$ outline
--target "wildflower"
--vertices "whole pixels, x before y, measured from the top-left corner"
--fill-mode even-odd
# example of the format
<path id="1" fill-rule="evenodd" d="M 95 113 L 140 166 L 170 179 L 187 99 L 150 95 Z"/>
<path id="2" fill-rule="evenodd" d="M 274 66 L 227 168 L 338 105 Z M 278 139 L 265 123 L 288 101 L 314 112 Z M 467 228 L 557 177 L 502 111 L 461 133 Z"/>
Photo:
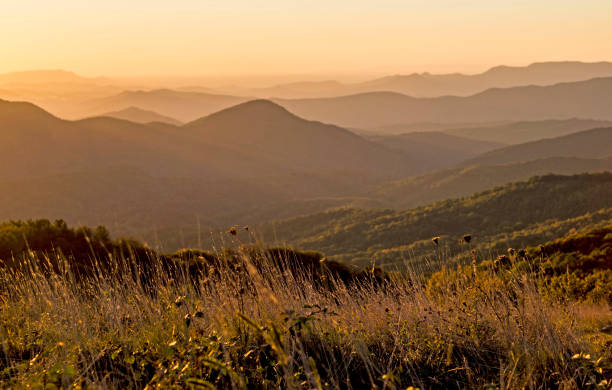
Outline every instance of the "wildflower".
<path id="1" fill-rule="evenodd" d="M 510 261 L 509 260 L 508 256 L 504 255 L 499 255 L 501 256 L 498 256 L 496 261 L 500 263 L 501 264 L 506 264 Z"/>
<path id="2" fill-rule="evenodd" d="M 439 236 L 435 236 L 437 237 L 434 237 L 431 239 L 434 244 L 437 245 L 439 244 L 440 237 Z"/>

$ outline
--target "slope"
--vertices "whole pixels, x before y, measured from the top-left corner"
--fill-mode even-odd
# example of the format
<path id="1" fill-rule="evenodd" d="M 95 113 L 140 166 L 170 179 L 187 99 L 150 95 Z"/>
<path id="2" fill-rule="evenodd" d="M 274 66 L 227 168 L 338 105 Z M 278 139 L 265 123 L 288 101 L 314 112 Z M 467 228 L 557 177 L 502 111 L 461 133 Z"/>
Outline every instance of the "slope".
<path id="1" fill-rule="evenodd" d="M 102 116 L 125 120 L 137 123 L 145 123 L 159 122 L 179 126 L 183 123 L 173 118 L 159 114 L 153 111 L 148 110 L 144 110 L 137 107 L 129 107 L 122 110 L 110 112 L 103 114 Z"/>
<path id="2" fill-rule="evenodd" d="M 397 209 L 406 209 L 424 205 L 432 202 L 471 195 L 475 192 L 483 191 L 493 187 L 527 179 L 533 176 L 540 176 L 549 174 L 570 175 L 591 172 L 612 171 L 612 159 L 590 159 L 570 157 L 553 157 L 519 163 L 496 165 L 474 165 L 437 171 L 414 177 L 389 182 L 382 185 L 367 195 Z"/>
<path id="3" fill-rule="evenodd" d="M 534 63 L 524 67 L 496 66 L 482 73 L 470 75 L 456 73 L 452 74 L 433 74 L 427 73 L 389 76 L 363 83 L 358 86 L 363 91 L 392 91 L 420 97 L 432 97 L 450 95 L 466 96 L 480 92 L 490 88 L 505 88 L 526 85 L 551 85 L 556 83 L 582 81 L 594 78 L 612 76 L 612 63 L 606 62 L 590 63 L 567 61 L 563 62 L 550 62 Z"/>
<path id="4" fill-rule="evenodd" d="M 491 126 L 465 127 L 441 130 L 445 133 L 477 140 L 510 144 L 516 144 L 534 141 L 545 138 L 550 138 L 562 136 L 577 132 L 596 128 L 612 126 L 612 122 L 586 119 L 572 118 L 573 119 L 561 120 L 523 121 Z"/>
<path id="5" fill-rule="evenodd" d="M 612 173 L 535 177 L 527 181 L 509 184 L 464 198 L 442 201 L 426 206 L 406 211 L 345 209 L 315 214 L 270 224 L 262 228 L 264 237 L 275 238 L 300 248 L 321 250 L 333 259 L 365 265 L 375 259 L 386 259 L 385 254 L 392 253 L 391 259 L 396 262 L 406 259 L 421 261 L 424 254 L 432 255 L 432 237 L 441 236 L 445 242 L 453 243 L 467 233 L 473 234 L 473 243 L 486 242 L 494 237 L 501 235 L 506 238 L 504 243 L 511 246 L 518 243 L 510 237 L 515 232 L 538 224 L 551 225 L 551 220 L 562 220 L 579 217 L 587 213 L 612 207 Z M 445 249 L 455 253 L 461 249 L 452 246 Z M 610 211 L 605 211 L 605 218 L 611 218 Z"/>
<path id="6" fill-rule="evenodd" d="M 466 166 L 478 164 L 486 165 L 511 163 L 551 157 L 567 157 L 600 158 L 608 157 L 611 153 L 612 149 L 612 127 L 587 130 L 560 137 L 545 139 L 507 147 L 485 153 L 477 157 L 468 160 L 462 163 L 461 166 Z"/>
<path id="7" fill-rule="evenodd" d="M 154 111 L 162 115 L 168 116 L 184 122 L 188 122 L 212 113 L 249 100 L 245 97 L 191 92 L 184 92 L 164 89 L 145 91 L 125 91 L 115 95 L 103 98 L 91 100 L 75 106 L 71 116 L 76 118 L 101 115 L 107 112 L 122 110 L 134 106 L 145 110 Z"/>
<path id="8" fill-rule="evenodd" d="M 590 118 L 604 120 L 612 120 L 612 115 L 608 103 L 612 98 L 612 78 L 599 78 L 585 81 L 558 84 L 550 86 L 525 86 L 502 89 L 490 89 L 478 94 L 466 97 L 448 96 L 433 98 L 416 98 L 392 92 L 376 92 L 322 99 L 277 99 L 274 100 L 299 116 L 347 127 L 365 128 L 424 122 L 450 123 L 455 122 L 528 121 L 551 119 Z"/>
<path id="9" fill-rule="evenodd" d="M 473 157 L 491 150 L 501 148 L 503 144 L 492 142 L 475 140 L 458 136 L 432 131 L 430 132 L 414 132 L 396 135 L 377 135 L 365 136 L 366 139 L 380 144 L 390 149 L 400 150 L 413 158 L 425 163 L 428 169 L 439 169 L 449 167 L 469 158 Z"/>
<path id="10" fill-rule="evenodd" d="M 612 63 L 608 62 L 589 63 L 573 61 L 550 62 L 534 63 L 527 66 L 497 66 L 479 74 L 463 74 L 459 73 L 443 74 L 420 73 L 391 75 L 356 83 L 342 83 L 335 80 L 291 82 L 264 88 L 232 88 L 227 91 L 233 94 L 255 96 L 263 98 L 280 98 L 291 99 L 314 98 L 323 98 L 379 91 L 395 92 L 417 97 L 460 96 L 467 96 L 478 93 L 490 88 L 505 88 L 526 85 L 551 85 L 556 83 L 581 81 L 601 77 L 612 77 Z"/>
<path id="11" fill-rule="evenodd" d="M 366 173 L 383 177 L 399 176 L 421 171 L 420 162 L 398 151 L 394 151 L 367 140 L 347 130 L 334 126 L 305 120 L 292 114 L 280 106 L 267 100 L 256 100 L 239 105 L 187 124 L 184 129 L 194 135 L 201 137 L 211 144 L 219 145 L 246 153 L 267 156 L 282 165 L 295 167 L 302 170 L 313 171 Z"/>

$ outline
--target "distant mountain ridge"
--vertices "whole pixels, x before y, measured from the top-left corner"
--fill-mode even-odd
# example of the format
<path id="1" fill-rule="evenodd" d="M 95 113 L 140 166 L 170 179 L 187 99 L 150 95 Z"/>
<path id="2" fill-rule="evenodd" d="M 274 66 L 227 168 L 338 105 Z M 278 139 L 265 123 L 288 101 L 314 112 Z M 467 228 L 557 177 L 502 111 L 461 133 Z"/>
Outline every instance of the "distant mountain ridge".
<path id="1" fill-rule="evenodd" d="M 482 73 L 470 75 L 457 73 L 451 74 L 433 74 L 427 73 L 389 76 L 367 82 L 361 85 L 368 90 L 388 91 L 397 92 L 417 97 L 435 97 L 448 95 L 465 96 L 472 95 L 493 88 L 506 88 L 530 85 L 544 86 L 567 82 L 583 81 L 594 78 L 612 77 L 612 63 L 606 62 L 587 63 L 572 61 L 564 62 L 547 62 L 533 63 L 527 66 L 496 66 Z"/>
<path id="2" fill-rule="evenodd" d="M 401 153 L 369 141 L 345 129 L 335 126 L 306 120 L 296 116 L 277 104 L 267 100 L 256 100 L 240 104 L 186 124 L 184 129 L 200 135 L 208 142 L 265 156 L 282 164 L 288 161 L 307 170 L 348 171 L 378 173 L 387 172 L 386 176 L 393 176 L 421 170 L 419 161 Z"/>
<path id="3" fill-rule="evenodd" d="M 298 81 L 267 87 L 252 88 L 242 87 L 212 88 L 197 85 L 177 87 L 173 90 L 159 89 L 159 85 L 148 87 L 138 84 L 126 84 L 126 80 L 99 77 L 93 78 L 82 77 L 72 72 L 60 70 L 29 71 L 0 74 L 0 98 L 28 100 L 64 118 L 77 119 L 121 110 L 134 106 L 186 122 L 255 98 L 261 98 L 281 100 L 332 98 L 378 92 L 390 92 L 420 98 L 471 96 L 493 88 L 508 88 L 522 86 L 550 86 L 555 84 L 579 82 L 597 78 L 612 78 L 612 62 L 587 63 L 574 61 L 536 63 L 526 66 L 498 66 L 478 74 L 440 74 L 420 73 L 392 75 L 358 83 L 342 83 L 335 80 L 309 81 Z M 374 121 L 373 126 L 385 126 L 420 122 L 416 118 L 388 116 L 391 121 Z M 344 127 L 354 127 L 349 122 L 329 120 L 314 117 L 308 119 L 316 119 L 338 124 Z M 509 118 L 505 115 L 503 120 L 553 119 L 557 116 L 531 118 Z M 450 122 L 440 115 L 433 120 L 427 119 L 421 122 Z M 575 115 L 579 117 L 601 119 L 609 118 Z M 451 122 L 461 122 L 457 118 Z"/>
<path id="4" fill-rule="evenodd" d="M 120 110 L 134 106 L 185 122 L 191 121 L 240 103 L 250 100 L 246 97 L 193 92 L 186 92 L 167 89 L 158 89 L 154 90 L 128 90 L 112 96 L 88 101 L 76 107 L 72 117 L 97 116 L 107 112 Z"/>
<path id="5" fill-rule="evenodd" d="M 92 83 L 97 84 L 108 83 L 112 82 L 108 79 L 103 77 L 90 78 L 80 76 L 73 72 L 58 69 L 56 70 L 43 70 L 23 71 L 0 74 L 0 85 L 7 84 L 39 84 L 62 83 Z"/>
<path id="6" fill-rule="evenodd" d="M 462 162 L 459 166 L 502 164 L 521 162 L 551 157 L 607 158 L 612 152 L 612 127 L 607 127 L 582 131 L 559 137 L 538 140 L 517 145 L 512 145 L 485 153 L 477 157 Z"/>
<path id="7" fill-rule="evenodd" d="M 179 127 L 157 123 L 141 124 L 109 117 L 96 117 L 75 121 L 61 120 L 32 104 L 0 101 L 0 204 L 0 218 L 65 218 L 75 223 L 103 223 L 114 227 L 114 220 L 123 222 L 126 229 L 151 232 L 155 226 L 167 228 L 191 224 L 199 218 L 206 227 L 218 227 L 227 224 L 256 222 L 280 215 L 288 217 L 355 202 L 363 203 L 354 195 L 385 180 L 414 174 L 420 171 L 418 162 L 403 154 L 367 140 L 339 127 L 303 120 L 270 101 L 254 101 L 242 104 Z"/>
<path id="8" fill-rule="evenodd" d="M 491 88 L 505 88 L 529 85 L 545 86 L 565 82 L 574 82 L 603 77 L 612 77 L 612 62 L 598 62 L 560 61 L 535 63 L 525 66 L 497 66 L 477 74 L 468 74 L 456 73 L 444 74 L 418 73 L 390 75 L 358 83 L 342 83 L 335 80 L 287 83 L 266 88 L 244 89 L 242 93 L 265 98 L 280 98 L 291 99 L 314 98 L 325 98 L 380 91 L 395 92 L 415 97 L 469 96 Z M 233 93 L 240 92 L 234 89 Z"/>
<path id="9" fill-rule="evenodd" d="M 393 92 L 374 92 L 340 97 L 317 99 L 277 99 L 273 100 L 297 115 L 311 119 L 350 128 L 367 128 L 424 122 L 452 123 L 457 122 L 530 121 L 554 119 L 589 118 L 597 120 L 612 120 L 612 114 L 609 103 L 612 99 L 612 77 L 592 79 L 585 81 L 555 84 L 551 86 L 525 86 L 509 88 L 495 88 L 467 97 L 458 97 L 416 98 Z"/>
<path id="10" fill-rule="evenodd" d="M 273 232 L 275 240 L 303 249 L 315 249 L 323 252 L 331 259 L 359 265 L 379 265 L 391 262 L 398 267 L 405 261 L 413 263 L 430 261 L 436 261 L 438 247 L 432 241 L 432 237 L 441 236 L 440 247 L 453 253 L 469 250 L 468 244 L 460 245 L 453 244 L 465 234 L 471 234 L 471 245 L 495 245 L 495 240 L 502 240 L 503 250 L 516 245 L 537 245 L 539 242 L 525 242 L 521 236 L 513 237 L 511 233 L 524 229 L 539 229 L 543 231 L 552 228 L 557 221 L 602 213 L 602 217 L 608 219 L 612 217 L 612 173 L 599 173 L 568 176 L 549 175 L 509 184 L 474 194 L 468 197 L 435 202 L 426 206 L 399 212 L 388 210 L 339 209 L 266 224 L 262 227 L 264 239 L 270 240 Z"/>
<path id="11" fill-rule="evenodd" d="M 386 148 L 339 127 L 305 120 L 290 113 L 285 109 L 270 101 L 256 100 L 233 107 L 199 119 L 177 129 L 140 124 L 107 117 L 95 117 L 77 121 L 61 120 L 32 104 L 0 101 L 0 121 L 8 130 L 0 133 L 0 150 L 5 152 L 0 158 L 14 166 L 14 170 L 7 169 L 5 174 L 28 177 L 27 171 L 35 172 L 38 165 L 39 174 L 64 172 L 74 164 L 76 169 L 99 167 L 107 161 L 114 165 L 136 165 L 154 174 L 162 172 L 186 175 L 229 177 L 252 177 L 322 169 L 329 171 L 361 172 L 365 170 L 376 176 L 391 177 L 419 172 L 418 162 L 401 153 Z M 10 158 L 24 148 L 35 153 L 27 164 L 19 164 L 19 158 Z"/>
<path id="12" fill-rule="evenodd" d="M 159 114 L 154 111 L 145 110 L 132 106 L 122 110 L 107 113 L 100 115 L 103 116 L 126 120 L 137 123 L 143 123 L 143 124 L 155 122 L 166 123 L 177 126 L 182 125 L 182 122 L 170 117 Z"/>
<path id="13" fill-rule="evenodd" d="M 477 140 L 510 144 L 516 144 L 534 141 L 545 138 L 552 138 L 562 136 L 581 131 L 597 128 L 612 127 L 612 121 L 606 121 L 574 118 L 563 120 L 553 120 L 531 121 L 514 122 L 497 125 L 484 125 L 476 127 L 460 127 L 441 131 L 453 135 Z"/>
<path id="14" fill-rule="evenodd" d="M 368 195 L 372 198 L 399 210 L 407 209 L 425 205 L 432 202 L 461 197 L 513 182 L 524 180 L 534 176 L 542 176 L 550 174 L 567 175 L 612 171 L 612 158 L 596 159 L 572 157 L 549 157 L 530 161 L 491 165 L 473 165 L 436 171 L 413 177 L 384 183 Z"/>
<path id="15" fill-rule="evenodd" d="M 363 135 L 366 139 L 380 144 L 388 148 L 401 151 L 415 158 L 420 161 L 427 161 L 427 167 L 431 170 L 450 167 L 460 162 L 491 150 L 498 149 L 506 145 L 505 144 L 493 142 L 476 140 L 462 137 L 441 132 L 430 131 L 428 132 L 416 132 L 394 135 Z"/>

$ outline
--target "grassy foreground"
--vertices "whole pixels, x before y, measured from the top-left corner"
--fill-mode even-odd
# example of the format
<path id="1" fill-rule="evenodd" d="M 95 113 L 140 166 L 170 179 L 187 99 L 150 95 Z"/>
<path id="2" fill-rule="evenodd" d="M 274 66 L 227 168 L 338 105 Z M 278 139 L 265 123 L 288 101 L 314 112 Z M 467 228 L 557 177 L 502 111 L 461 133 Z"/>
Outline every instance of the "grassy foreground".
<path id="1" fill-rule="evenodd" d="M 59 274 L 47 274 L 39 266 L 47 260 L 33 252 L 23 257 L 20 268 L 0 268 L 0 384 L 12 388 L 335 388 L 520 388 L 609 388 L 612 337 L 599 330 L 612 320 L 608 304 L 579 304 L 575 302 L 558 302 L 541 292 L 538 273 L 515 267 L 474 266 L 441 271 L 428 281 L 413 273 L 391 274 L 386 281 L 374 276 L 347 283 L 335 279 L 332 273 L 318 274 L 266 260 L 266 251 L 239 250 L 238 265 L 219 262 L 207 269 L 208 276 L 192 280 L 187 266 L 169 277 L 154 257 L 146 280 L 130 277 L 130 264 L 114 259 L 107 260 L 113 264 L 85 281 L 75 277 L 66 258 L 47 259 L 65 262 Z"/>

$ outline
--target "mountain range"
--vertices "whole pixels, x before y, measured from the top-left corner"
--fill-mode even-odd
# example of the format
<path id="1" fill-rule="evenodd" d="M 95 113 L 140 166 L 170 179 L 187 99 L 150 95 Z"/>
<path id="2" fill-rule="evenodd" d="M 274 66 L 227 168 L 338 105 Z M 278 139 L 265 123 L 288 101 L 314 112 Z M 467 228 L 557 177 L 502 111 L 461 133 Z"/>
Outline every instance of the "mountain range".
<path id="1" fill-rule="evenodd" d="M 550 86 L 524 86 L 508 88 L 492 89 L 467 97 L 450 96 L 431 98 L 416 98 L 393 92 L 375 92 L 339 97 L 316 99 L 275 99 L 275 101 L 297 115 L 350 128 L 368 128 L 401 124 L 428 122 L 448 123 L 457 122 L 528 121 L 551 119 L 588 118 L 600 120 L 612 120 L 612 113 L 608 103 L 612 98 L 612 78 L 599 78 L 583 81 L 557 84 Z"/>
<path id="2" fill-rule="evenodd" d="M 382 145 L 388 148 L 401 151 L 420 161 L 428 161 L 428 170 L 450 167 L 460 162 L 492 150 L 502 148 L 504 144 L 495 142 L 483 141 L 461 137 L 440 132 L 431 131 L 429 132 L 416 132 L 394 135 L 364 135 L 364 138 Z"/>
<path id="3" fill-rule="evenodd" d="M 347 204 L 346 197 L 390 179 L 419 173 L 421 163 L 402 153 L 367 140 L 344 129 L 298 118 L 273 102 L 257 100 L 241 104 L 179 127 L 163 123 L 140 124 L 108 117 L 97 117 L 75 121 L 62 120 L 31 104 L 0 101 L 0 189 L 0 218 L 34 218 L 37 214 L 52 218 L 64 218 L 75 223 L 102 223 L 115 227 L 119 221 L 125 231 L 135 227 L 150 230 L 152 226 L 179 226 L 200 217 L 205 226 L 221 226 L 237 221 L 254 222 L 253 215 L 268 220 L 272 215 L 289 217 L 299 213 L 307 213 Z"/>
<path id="4" fill-rule="evenodd" d="M 493 163 L 500 164 L 521 162 L 545 158 L 562 156 L 569 157 L 596 158 L 604 158 L 612 155 L 612 127 L 607 127 L 583 131 L 559 137 L 538 140 L 517 145 L 513 145 L 487 152 L 477 157 L 464 161 L 460 166 L 478 165 L 487 165 Z"/>
<path id="5" fill-rule="evenodd" d="M 612 97 L 612 77 L 544 86 L 526 86 L 488 90 L 468 97 L 449 96 L 432 98 L 417 98 L 393 92 L 373 92 L 329 98 L 305 99 L 272 99 L 298 116 L 347 128 L 372 129 L 423 123 L 445 123 L 447 128 L 466 127 L 458 124 L 496 122 L 500 124 L 524 121 L 565 120 L 580 118 L 603 121 L 612 121 L 612 114 L 607 103 Z M 134 107 L 154 112 L 184 122 L 189 122 L 223 109 L 251 100 L 247 97 L 160 89 L 147 91 L 126 91 L 110 96 L 56 105 L 57 111 L 65 118 L 78 118 L 95 116 Z"/>
<path id="6" fill-rule="evenodd" d="M 183 122 L 189 122 L 215 112 L 250 100 L 246 97 L 192 92 L 184 92 L 164 89 L 146 91 L 142 90 L 128 90 L 115 95 L 88 101 L 76 106 L 74 113 L 69 117 L 77 117 L 102 115 L 107 112 L 120 110 L 130 107 L 136 107 L 170 117 Z"/>
<path id="7" fill-rule="evenodd" d="M 264 88 L 233 88 L 226 92 L 233 94 L 243 94 L 265 98 L 284 98 L 291 99 L 332 97 L 379 91 L 395 92 L 416 97 L 461 96 L 469 96 L 491 88 L 505 88 L 526 85 L 550 85 L 563 82 L 573 82 L 602 77 L 612 77 L 612 63 L 608 62 L 589 63 L 572 61 L 563 62 L 548 62 L 534 63 L 527 66 L 497 66 L 479 74 L 463 74 L 459 73 L 443 74 L 420 73 L 391 75 L 356 83 L 344 83 L 334 80 L 286 83 Z"/>
<path id="8" fill-rule="evenodd" d="M 0 178 L 38 176 L 105 167 L 109 165 L 134 166 L 156 176 L 189 176 L 211 178 L 237 178 L 260 177 L 318 171 L 368 174 L 374 177 L 394 177 L 419 172 L 419 162 L 400 152 L 388 149 L 341 128 L 299 118 L 272 102 L 257 100 L 239 105 L 189 123 L 181 127 L 159 124 L 146 125 L 107 117 L 97 117 L 76 121 L 62 120 L 31 104 L 0 101 L 0 122 L 6 130 L 0 133 L 0 158 L 5 167 Z"/>
<path id="9" fill-rule="evenodd" d="M 549 174 L 571 175 L 590 172 L 591 173 L 607 171 L 612 171 L 612 158 L 597 159 L 570 157 L 550 157 L 531 161 L 505 164 L 481 165 L 472 165 L 441 170 L 413 177 L 388 182 L 381 185 L 367 195 L 373 199 L 378 199 L 381 203 L 399 210 L 408 209 L 447 199 L 463 197 L 498 186 L 513 182 L 526 180 L 534 176 L 541 176 Z"/>
<path id="10" fill-rule="evenodd" d="M 385 127 L 423 122 L 462 123 L 555 119 L 566 119 L 572 116 L 581 118 L 610 119 L 598 109 L 588 110 L 591 100 L 566 112 L 566 108 L 572 108 L 563 95 L 572 91 L 532 89 L 536 86 L 548 87 L 561 83 L 575 84 L 598 78 L 603 79 L 612 77 L 612 62 L 586 63 L 569 61 L 536 63 L 523 67 L 498 66 L 480 74 L 468 75 L 458 73 L 437 75 L 425 73 L 387 76 L 359 83 L 346 84 L 333 80 L 309 82 L 300 81 L 264 88 L 213 88 L 195 85 L 189 87 L 174 85 L 169 89 L 155 89 L 122 79 L 82 77 L 71 72 L 58 70 L 20 72 L 0 74 L 0 99 L 21 100 L 34 103 L 62 118 L 73 119 L 95 116 L 135 107 L 186 122 L 255 98 L 271 98 L 300 116 L 348 127 Z M 353 121 L 346 117 L 347 104 L 360 113 Z M 509 89 L 521 86 L 531 90 L 495 92 L 496 89 Z M 525 106 L 518 105 L 513 96 L 519 101 L 526 99 Z M 592 87 L 595 94 L 601 93 L 598 87 Z M 582 101 L 584 95 L 577 95 L 576 100 Z M 561 102 L 558 111 L 552 108 Z M 592 97 L 607 98 L 607 94 Z M 581 89 L 580 84 L 570 88 Z M 561 100 L 553 98 L 560 93 Z M 542 111 L 535 110 L 542 104 Z M 492 106 L 485 104 L 491 99 Z"/>
<path id="11" fill-rule="evenodd" d="M 159 114 L 153 111 L 141 109 L 137 107 L 132 106 L 121 110 L 110 112 L 100 115 L 102 116 L 125 120 L 137 123 L 143 123 L 143 124 L 156 122 L 169 124 L 177 126 L 182 125 L 182 122 L 170 117 Z"/>
<path id="12" fill-rule="evenodd" d="M 597 217 L 609 220 L 612 216 L 612 173 L 600 173 L 569 176 L 543 176 L 498 187 L 463 198 L 442 201 L 406 211 L 352 209 L 348 208 L 313 214 L 268 224 L 261 228 L 264 239 L 268 242 L 272 240 L 303 249 L 315 249 L 323 252 L 331 259 L 363 266 L 370 264 L 380 265 L 390 262 L 394 266 L 401 266 L 402 262 L 419 263 L 429 261 L 434 262 L 441 256 L 450 257 L 481 243 L 491 245 L 498 239 L 502 248 L 537 245 L 539 240 L 547 241 L 545 233 L 558 230 L 556 224 L 566 231 L 579 224 L 570 220 L 581 217 L 589 221 Z M 466 233 L 471 235 L 470 247 L 464 240 L 463 245 L 455 245 Z M 540 233 L 524 236 L 514 233 L 531 229 Z M 440 237 L 438 245 L 442 246 L 437 253 L 432 237 Z M 569 224 L 562 221 L 569 219 Z"/>
<path id="13" fill-rule="evenodd" d="M 440 130 L 445 133 L 476 140 L 509 144 L 516 144 L 539 140 L 545 138 L 552 138 L 594 128 L 608 127 L 612 127 L 612 121 L 592 120 L 588 119 L 570 118 L 572 119 L 559 120 L 525 121 L 491 125 L 481 124 L 475 127 L 460 127 Z"/>
<path id="14" fill-rule="evenodd" d="M 405 210 L 452 198 L 458 198 L 537 175 L 600 172 L 612 169 L 612 114 L 608 108 L 612 92 L 612 77 L 566 82 L 560 84 L 489 89 L 471 96 L 413 97 L 393 92 L 371 92 L 333 98 L 254 100 L 244 96 L 220 94 L 201 87 L 198 92 L 168 89 L 115 91 L 108 78 L 89 79 L 61 71 L 0 77 L 0 90 L 14 97 L 26 96 L 39 85 L 44 89 L 39 98 L 46 101 L 57 84 L 70 93 L 57 100 L 48 100 L 68 117 L 87 119 L 63 120 L 33 103 L 0 101 L 0 218 L 63 218 L 72 223 L 103 224 L 117 228 L 124 234 L 137 234 L 151 242 L 155 238 L 175 249 L 193 242 L 195 222 L 209 230 L 235 224 L 251 224 L 310 215 L 346 207 L 366 209 L 373 213 L 389 208 Z M 477 80 L 512 80 L 511 75 L 530 73 L 542 83 L 574 78 L 573 67 L 566 63 L 545 78 L 542 65 L 519 69 L 495 68 Z M 605 72 L 606 64 L 582 68 L 582 77 L 592 77 L 591 71 Z M 319 83 L 319 91 L 339 85 L 335 81 Z M 307 86 L 303 83 L 294 83 L 295 91 Z M 388 78 L 368 85 L 385 85 Z"/>

